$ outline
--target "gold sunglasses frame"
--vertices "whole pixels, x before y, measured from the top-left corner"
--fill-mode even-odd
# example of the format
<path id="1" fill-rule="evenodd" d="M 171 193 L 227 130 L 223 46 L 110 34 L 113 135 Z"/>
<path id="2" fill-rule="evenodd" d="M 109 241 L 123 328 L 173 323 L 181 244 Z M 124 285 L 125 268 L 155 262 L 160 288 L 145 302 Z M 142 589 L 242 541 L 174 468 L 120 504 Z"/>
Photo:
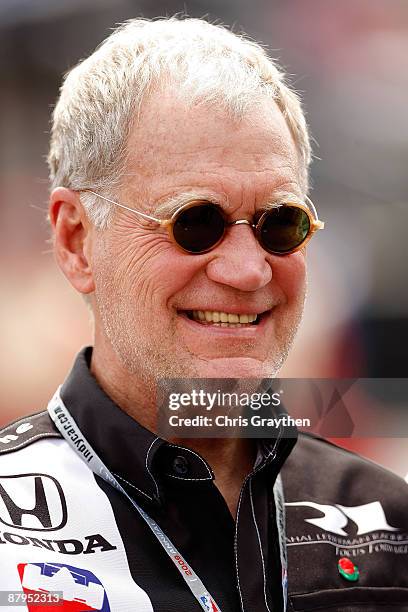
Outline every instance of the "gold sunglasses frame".
<path id="1" fill-rule="evenodd" d="M 228 221 L 227 217 L 222 208 L 206 200 L 195 199 L 185 204 L 176 210 L 169 219 L 162 220 L 107 198 L 89 189 L 83 189 L 77 191 L 90 193 L 118 207 L 129 211 L 157 224 L 161 227 L 166 229 L 170 239 L 180 250 L 186 253 L 194 255 L 199 255 L 207 253 L 217 247 L 224 239 L 227 227 L 235 225 L 248 225 L 253 229 L 258 242 L 264 250 L 271 254 L 283 256 L 291 254 L 305 247 L 316 231 L 324 229 L 325 223 L 318 219 L 316 210 L 312 201 L 306 196 L 310 209 L 305 205 L 290 201 L 277 205 L 277 209 L 281 206 L 296 208 L 303 210 L 307 214 L 309 221 L 309 230 L 307 235 L 301 243 L 292 249 L 284 252 L 274 251 L 265 248 L 261 240 L 261 234 L 262 226 L 273 208 L 269 208 L 262 213 L 256 224 L 246 219 L 241 219 L 234 221 Z M 207 249 L 199 252 L 193 252 L 182 247 L 175 238 L 173 230 L 176 219 L 183 212 L 188 209 L 203 204 L 212 204 L 218 208 L 224 220 L 224 232 L 217 242 Z M 312 215 L 312 210 L 315 216 Z"/>

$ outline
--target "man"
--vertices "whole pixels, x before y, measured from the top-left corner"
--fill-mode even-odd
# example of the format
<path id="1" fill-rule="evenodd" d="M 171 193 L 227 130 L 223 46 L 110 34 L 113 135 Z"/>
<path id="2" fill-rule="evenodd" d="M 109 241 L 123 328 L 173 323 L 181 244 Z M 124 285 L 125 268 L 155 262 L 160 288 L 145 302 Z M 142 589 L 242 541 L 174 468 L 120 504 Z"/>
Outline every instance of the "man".
<path id="1" fill-rule="evenodd" d="M 49 160 L 52 184 L 49 210 L 57 262 L 72 286 L 87 298 L 94 316 L 94 345 L 80 352 L 70 375 L 45 411 L 10 425 L 2 433 L 0 493 L 3 549 L 0 584 L 3 590 L 24 591 L 27 597 L 50 597 L 52 591 L 62 591 L 66 610 L 209 611 L 358 610 L 408 610 L 407 511 L 408 493 L 404 482 L 386 471 L 320 439 L 302 435 L 294 448 L 294 438 L 165 440 L 156 435 L 156 389 L 160 378 L 259 378 L 275 376 L 287 356 L 302 315 L 306 282 L 306 243 L 322 225 L 307 195 L 310 148 L 306 125 L 298 98 L 284 83 L 282 74 L 258 45 L 202 20 L 173 18 L 154 21 L 132 20 L 115 31 L 95 52 L 67 75 L 54 113 Z"/>

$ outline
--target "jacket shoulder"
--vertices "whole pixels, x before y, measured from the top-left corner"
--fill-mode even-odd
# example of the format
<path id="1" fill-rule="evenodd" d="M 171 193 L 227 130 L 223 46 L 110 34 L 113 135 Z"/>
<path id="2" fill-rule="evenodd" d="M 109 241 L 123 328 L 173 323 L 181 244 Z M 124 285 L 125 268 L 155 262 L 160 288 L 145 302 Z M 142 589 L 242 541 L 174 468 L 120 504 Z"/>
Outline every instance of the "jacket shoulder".
<path id="1" fill-rule="evenodd" d="M 19 450 L 39 440 L 46 438 L 61 438 L 61 434 L 58 431 L 50 418 L 47 410 L 22 417 L 15 421 L 0 429 L 0 455 Z"/>
<path id="2" fill-rule="evenodd" d="M 297 443 L 281 470 L 286 502 L 305 500 L 327 504 L 350 506 L 356 506 L 379 500 L 384 505 L 389 507 L 389 512 L 394 515 L 397 523 L 402 524 L 408 533 L 408 517 L 406 510 L 408 503 L 408 484 L 399 476 L 376 463 L 361 456 L 314 435 L 301 433 Z"/>
<path id="3" fill-rule="evenodd" d="M 355 453 L 339 446 L 323 438 L 307 433 L 300 433 L 298 441 L 282 469 L 282 475 L 290 494 L 294 492 L 297 496 L 303 492 L 309 496 L 313 493 L 329 498 L 338 498 L 338 493 L 352 497 L 354 492 L 360 495 L 368 492 L 372 493 L 377 490 L 383 495 L 392 494 L 395 489 L 408 496 L 408 485 L 402 478 L 378 464 Z"/>

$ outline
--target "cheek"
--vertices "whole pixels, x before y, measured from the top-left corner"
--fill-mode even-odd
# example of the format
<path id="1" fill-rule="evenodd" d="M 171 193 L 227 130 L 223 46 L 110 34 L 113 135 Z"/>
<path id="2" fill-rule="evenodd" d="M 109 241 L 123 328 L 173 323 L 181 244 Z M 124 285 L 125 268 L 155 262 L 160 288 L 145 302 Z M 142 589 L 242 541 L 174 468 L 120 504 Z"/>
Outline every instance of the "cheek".
<path id="1" fill-rule="evenodd" d="M 301 250 L 295 253 L 287 256 L 277 258 L 272 266 L 273 272 L 273 280 L 277 283 L 284 294 L 288 303 L 303 301 L 306 287 L 306 262 L 305 255 Z"/>
<path id="2" fill-rule="evenodd" d="M 98 270 L 97 281 L 99 276 L 99 289 L 110 286 L 117 296 L 122 295 L 126 299 L 130 298 L 135 308 L 140 309 L 148 309 L 149 313 L 153 310 L 166 306 L 171 297 L 188 284 L 199 269 L 198 261 L 180 251 L 173 245 L 169 243 L 165 236 L 159 234 L 155 236 L 141 237 L 135 237 L 131 240 L 118 239 L 106 242 L 99 250 L 99 254 L 96 258 L 95 264 Z"/>

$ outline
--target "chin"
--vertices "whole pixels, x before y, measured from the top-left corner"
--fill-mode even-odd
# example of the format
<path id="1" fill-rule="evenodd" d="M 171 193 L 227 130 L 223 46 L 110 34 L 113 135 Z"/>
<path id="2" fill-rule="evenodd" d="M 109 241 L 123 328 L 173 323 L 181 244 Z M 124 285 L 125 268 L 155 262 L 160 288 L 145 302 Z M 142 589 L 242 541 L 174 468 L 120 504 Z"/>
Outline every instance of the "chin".
<path id="1" fill-rule="evenodd" d="M 203 378 L 271 378 L 275 377 L 279 369 L 277 364 L 270 360 L 266 362 L 247 357 L 226 357 L 224 358 L 211 359 L 205 366 L 202 365 L 198 368 L 199 372 L 198 377 Z"/>

